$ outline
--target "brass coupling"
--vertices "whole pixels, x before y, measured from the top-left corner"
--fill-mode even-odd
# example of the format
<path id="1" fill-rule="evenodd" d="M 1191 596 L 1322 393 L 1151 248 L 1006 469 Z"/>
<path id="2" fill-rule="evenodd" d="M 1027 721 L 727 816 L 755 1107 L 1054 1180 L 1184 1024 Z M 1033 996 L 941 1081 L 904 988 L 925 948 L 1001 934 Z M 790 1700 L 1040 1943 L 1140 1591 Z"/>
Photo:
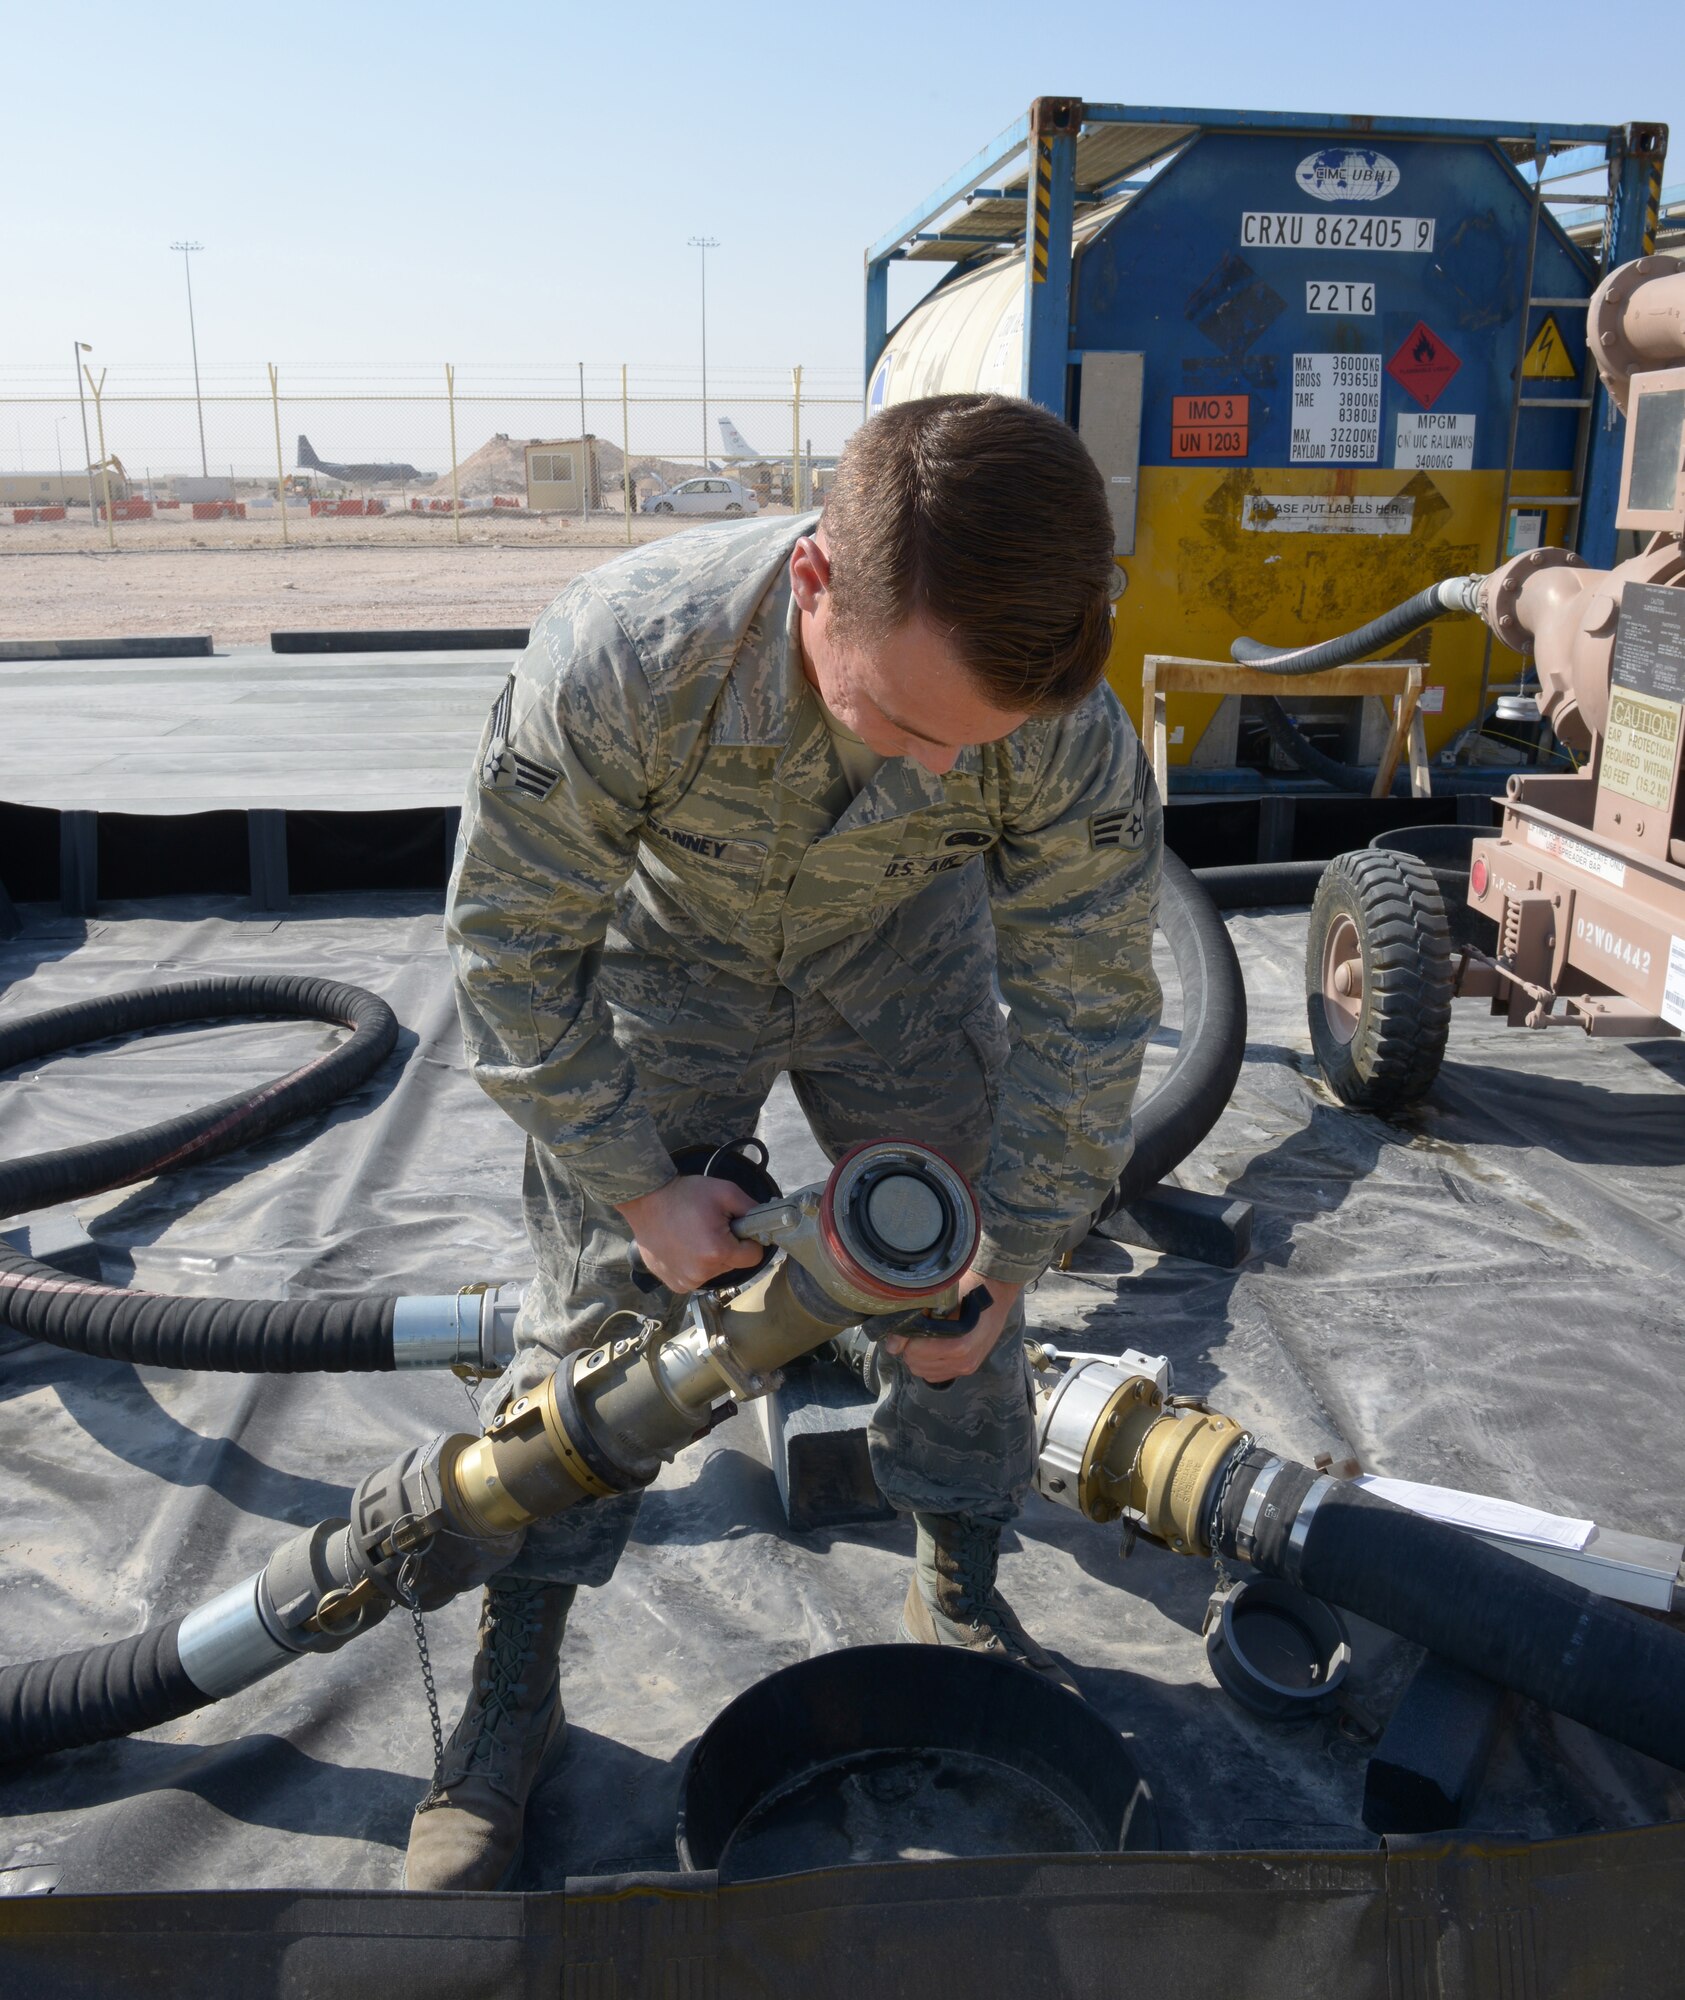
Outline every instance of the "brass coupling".
<path id="1" fill-rule="evenodd" d="M 1133 1485 L 1132 1501 L 1149 1531 L 1177 1552 L 1204 1557 L 1212 1552 L 1203 1530 L 1209 1511 L 1207 1503 L 1229 1459 L 1247 1435 L 1233 1419 L 1198 1407 L 1167 1410 L 1143 1438 Z"/>
<path id="2" fill-rule="evenodd" d="M 1035 1483 L 1044 1496 L 1102 1523 L 1132 1514 L 1146 1532 L 1178 1552 L 1203 1556 L 1211 1553 L 1204 1531 L 1211 1495 L 1246 1434 L 1234 1420 L 1196 1405 L 1168 1403 L 1156 1379 L 1127 1366 L 1091 1357 L 1043 1384 L 1038 1393 L 1038 1459 Z"/>
<path id="3" fill-rule="evenodd" d="M 533 1391 L 510 1402 L 479 1439 L 464 1439 L 440 1467 L 448 1507 L 471 1533 L 506 1535 L 587 1499 L 608 1497 L 621 1490 L 592 1460 L 596 1456 L 573 1435 L 561 1408 L 571 1364 L 563 1364 Z"/>

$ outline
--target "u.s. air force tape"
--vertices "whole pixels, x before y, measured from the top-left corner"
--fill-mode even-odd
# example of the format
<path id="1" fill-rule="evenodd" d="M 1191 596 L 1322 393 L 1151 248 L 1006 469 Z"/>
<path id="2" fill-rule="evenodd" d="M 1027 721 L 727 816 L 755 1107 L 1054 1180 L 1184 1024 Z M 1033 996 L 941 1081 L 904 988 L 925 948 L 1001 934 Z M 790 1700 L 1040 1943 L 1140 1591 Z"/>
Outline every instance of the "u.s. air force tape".
<path id="1" fill-rule="evenodd" d="M 557 782 L 560 773 L 517 750 L 510 739 L 510 723 L 513 695 L 513 676 L 502 688 L 492 712 L 485 751 L 481 759 L 480 776 L 482 785 L 490 789 L 515 789 L 534 799 L 543 799 Z"/>

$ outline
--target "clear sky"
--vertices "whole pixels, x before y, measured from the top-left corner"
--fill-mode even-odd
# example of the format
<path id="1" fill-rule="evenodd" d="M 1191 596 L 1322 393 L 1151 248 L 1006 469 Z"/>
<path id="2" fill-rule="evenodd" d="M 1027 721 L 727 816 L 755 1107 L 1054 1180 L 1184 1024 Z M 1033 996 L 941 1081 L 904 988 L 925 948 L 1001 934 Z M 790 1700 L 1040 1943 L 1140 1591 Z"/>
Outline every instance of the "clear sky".
<path id="1" fill-rule="evenodd" d="M 1155 104 L 1673 124 L 1685 179 L 1685 60 L 1625 58 L 1645 37 L 1599 26 L 1595 10 L 1547 0 L 1520 9 L 1420 0 L 1347 8 L 1080 0 L 1050 5 L 924 5 L 864 0 L 841 6 L 562 4 L 290 0 L 281 5 L 13 3 L 4 14 L 6 188 L 0 196 L 0 376 L 63 360 L 78 336 L 112 362 L 186 363 L 181 236 L 205 244 L 193 267 L 201 357 L 209 367 L 277 363 L 356 375 L 436 373 L 436 362 L 696 364 L 698 233 L 720 239 L 708 262 L 710 367 L 858 369 L 862 249 L 1042 92 Z"/>

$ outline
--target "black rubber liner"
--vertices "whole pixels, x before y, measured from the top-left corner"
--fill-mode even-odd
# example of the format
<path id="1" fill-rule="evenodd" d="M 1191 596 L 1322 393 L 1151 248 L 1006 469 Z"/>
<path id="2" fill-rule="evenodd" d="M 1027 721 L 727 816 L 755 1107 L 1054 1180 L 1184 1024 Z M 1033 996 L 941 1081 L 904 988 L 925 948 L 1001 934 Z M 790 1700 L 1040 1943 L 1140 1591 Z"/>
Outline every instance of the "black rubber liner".
<path id="1" fill-rule="evenodd" d="M 0 1989 L 36 2000 L 127 2000 L 136 1993 L 271 1994 L 343 2000 L 399 1991 L 409 2000 L 537 2000 L 563 1994 L 801 1995 L 806 2000 L 918 1995 L 918 2000 L 1048 2000 L 1140 1990 L 1191 2000 L 1290 2000 L 1336 1991 L 1342 2000 L 1397 2000 L 1404 1994 L 1467 2000 L 1497 1992 L 1660 1995 L 1676 1991 L 1685 1941 L 1685 1827 L 1584 1836 L 1533 1846 L 1481 1841 L 1391 1842 L 1368 1851 L 1124 1855 L 887 1864 L 725 1887 L 709 1874 L 647 1873 L 571 1878 L 563 1891 L 530 1895 L 279 1890 L 19 1896 L 0 1925 Z M 1524 1983 L 1503 1985 L 1502 1967 L 1520 1961 Z"/>
<path id="2" fill-rule="evenodd" d="M 685 1867 L 718 1868 L 723 1879 L 752 1880 L 834 1866 L 900 1859 L 1156 1849 L 1159 1835 L 1151 1794 L 1124 1740 L 1095 1710 L 1049 1680 L 1005 1660 L 945 1648 L 884 1645 L 840 1649 L 784 1668 L 749 1688 L 717 1716 L 695 1745 L 683 1781 L 676 1848 Z"/>
<path id="3" fill-rule="evenodd" d="M 168 636 L 143 635 L 102 638 L 39 639 L 0 641 L 0 662 L 65 659 L 86 660 L 148 659 L 182 657 L 210 657 L 213 651 L 211 634 Z"/>
<path id="4" fill-rule="evenodd" d="M 327 630 L 272 632 L 269 637 L 272 651 L 279 654 L 325 654 L 399 651 L 524 650 L 529 640 L 529 628 L 396 628 L 381 630 Z"/>

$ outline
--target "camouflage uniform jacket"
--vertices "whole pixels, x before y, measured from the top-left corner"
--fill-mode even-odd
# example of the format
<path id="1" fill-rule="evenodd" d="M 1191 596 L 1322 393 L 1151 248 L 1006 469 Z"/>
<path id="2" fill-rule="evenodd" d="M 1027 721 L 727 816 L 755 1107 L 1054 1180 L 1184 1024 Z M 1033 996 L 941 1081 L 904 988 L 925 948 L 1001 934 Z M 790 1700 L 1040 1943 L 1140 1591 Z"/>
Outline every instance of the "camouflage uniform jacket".
<path id="1" fill-rule="evenodd" d="M 622 1203 L 666 1183 L 672 1170 L 596 976 L 608 952 L 647 952 L 685 966 L 720 1005 L 744 984 L 819 994 L 862 1033 L 951 1004 L 956 979 L 992 1014 L 990 948 L 1012 1028 L 989 1162 L 978 1191 L 986 1230 L 978 1268 L 1016 1282 L 1040 1275 L 1070 1223 L 1095 1207 L 1131 1152 L 1130 1106 L 1161 998 L 1151 963 L 1162 819 L 1147 760 L 1114 695 L 1103 686 L 1072 714 L 1029 721 L 1001 744 L 970 748 L 939 778 L 910 759 L 889 759 L 852 799 L 793 640 L 789 553 L 814 521 L 784 519 L 683 534 L 615 560 L 575 581 L 542 615 L 487 725 L 467 797 L 447 917 L 468 1057 L 479 1083 L 598 1200 Z"/>

